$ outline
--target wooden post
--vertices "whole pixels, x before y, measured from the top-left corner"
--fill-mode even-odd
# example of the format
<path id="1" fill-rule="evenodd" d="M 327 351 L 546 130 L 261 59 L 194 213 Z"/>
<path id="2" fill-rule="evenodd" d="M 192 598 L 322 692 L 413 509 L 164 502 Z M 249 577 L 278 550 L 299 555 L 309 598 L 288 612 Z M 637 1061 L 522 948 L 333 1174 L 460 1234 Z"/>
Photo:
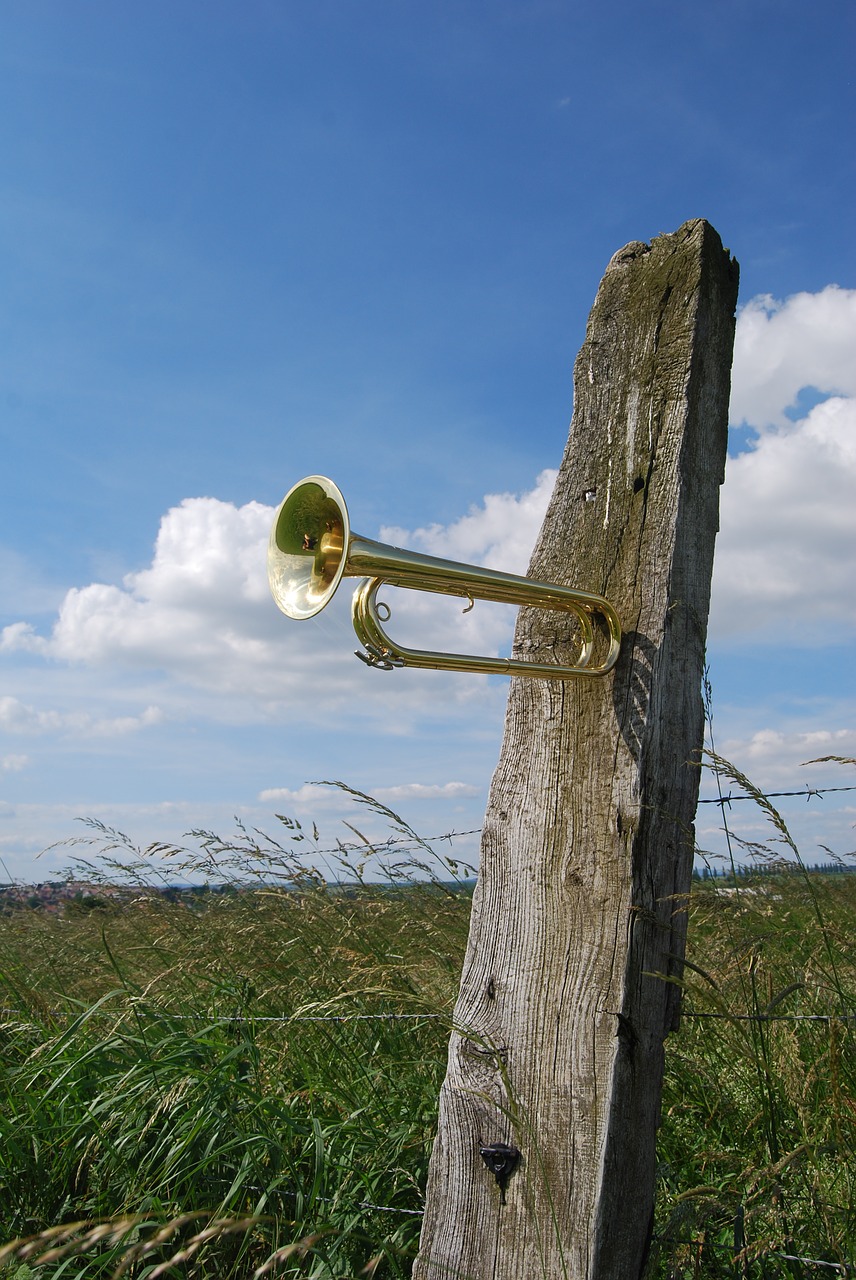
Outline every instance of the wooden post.
<path id="1" fill-rule="evenodd" d="M 472 919 L 428 1184 L 426 1211 L 415 1280 L 635 1280 L 643 1270 L 651 1230 L 664 1037 L 677 1023 L 680 989 L 663 978 L 681 976 L 703 729 L 701 689 L 718 500 L 724 469 L 738 267 L 709 223 L 696 219 L 648 244 L 633 242 L 614 255 L 602 280 L 575 368 L 574 412 L 567 446 L 529 575 L 602 593 L 617 608 L 626 635 L 612 676 L 568 682 L 514 679 L 510 689 L 503 746 L 489 797 Z M 559 656 L 567 649 L 567 616 L 524 608 L 519 616 L 515 653 Z M 522 1155 L 502 1188 L 479 1152 L 494 1142 L 516 1147 Z"/>

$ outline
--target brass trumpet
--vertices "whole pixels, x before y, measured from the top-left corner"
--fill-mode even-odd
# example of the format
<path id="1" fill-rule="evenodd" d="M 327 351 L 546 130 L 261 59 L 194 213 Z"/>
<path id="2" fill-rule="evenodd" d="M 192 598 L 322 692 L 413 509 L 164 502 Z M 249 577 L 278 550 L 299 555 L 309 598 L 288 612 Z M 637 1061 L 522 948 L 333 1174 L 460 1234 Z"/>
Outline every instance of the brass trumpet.
<path id="1" fill-rule="evenodd" d="M 308 476 L 290 489 L 278 510 L 270 536 L 267 561 L 269 585 L 277 606 L 288 616 L 302 621 L 316 615 L 328 604 L 343 577 L 362 577 L 351 602 L 354 632 L 365 649 L 355 655 L 370 666 L 385 670 L 409 667 L 561 679 L 579 676 L 603 676 L 613 668 L 618 656 L 622 632 L 616 612 L 606 599 L 591 593 L 404 550 L 352 534 L 345 500 L 337 486 L 324 476 Z M 477 599 L 571 612 L 579 623 L 579 652 L 573 665 L 448 653 L 407 648 L 391 640 L 381 625 L 390 617 L 389 607 L 375 598 L 383 584 L 469 599 L 468 611 Z M 594 647 L 593 613 L 604 618 L 610 642 L 605 659 L 589 667 Z"/>

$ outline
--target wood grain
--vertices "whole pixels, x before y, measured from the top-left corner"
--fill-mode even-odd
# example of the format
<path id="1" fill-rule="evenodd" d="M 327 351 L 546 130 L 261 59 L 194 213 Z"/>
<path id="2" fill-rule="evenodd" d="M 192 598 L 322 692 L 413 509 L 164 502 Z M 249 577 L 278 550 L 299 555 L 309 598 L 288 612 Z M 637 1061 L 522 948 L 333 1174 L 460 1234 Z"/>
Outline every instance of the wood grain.
<path id="1" fill-rule="evenodd" d="M 738 269 L 710 224 L 697 219 L 647 245 L 635 241 L 614 255 L 601 283 L 575 368 L 573 417 L 568 444 L 528 574 L 603 594 L 617 607 L 625 633 L 618 665 L 608 678 L 561 681 L 515 679 L 511 682 L 502 750 L 488 800 L 479 876 L 430 1173 L 416 1280 L 634 1279 L 642 1273 L 650 1233 L 664 1038 L 677 1022 L 680 989 L 666 980 L 681 975 L 703 728 L 701 689 L 719 488 L 723 478 Z M 568 659 L 567 616 L 524 608 L 518 619 L 514 656 Z M 514 1144 L 522 1159 L 506 1185 L 506 1204 L 478 1149 L 491 1141 Z"/>

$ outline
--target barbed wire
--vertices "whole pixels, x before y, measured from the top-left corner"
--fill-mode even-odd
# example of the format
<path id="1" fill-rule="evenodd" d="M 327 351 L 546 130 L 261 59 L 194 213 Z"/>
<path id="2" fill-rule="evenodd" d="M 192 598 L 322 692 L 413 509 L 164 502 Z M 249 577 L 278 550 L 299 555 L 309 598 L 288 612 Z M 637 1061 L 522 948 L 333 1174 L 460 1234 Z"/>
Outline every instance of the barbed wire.
<path id="1" fill-rule="evenodd" d="M 401 845 L 450 841 L 456 838 L 482 833 L 483 827 L 461 831 L 454 830 L 442 834 L 423 837 L 392 837 L 376 843 L 371 842 L 371 850 L 378 851 Z M 842 786 L 814 787 L 806 786 L 797 790 L 761 792 L 758 793 L 766 799 L 792 797 L 809 799 L 831 793 L 856 791 L 856 784 Z M 729 804 L 733 802 L 755 800 L 756 796 L 749 794 L 735 794 L 729 793 L 720 797 L 702 798 L 698 800 L 697 804 Z M 319 853 L 332 854 L 346 850 L 367 849 L 365 842 L 342 842 L 337 848 L 314 851 Z"/>
<path id="2" fill-rule="evenodd" d="M 839 1275 L 847 1276 L 856 1272 L 856 1265 L 850 1262 L 840 1263 L 820 1260 L 777 1252 L 774 1252 L 763 1256 L 775 1257 L 785 1260 L 837 1271 Z"/>
<path id="3" fill-rule="evenodd" d="M 856 1264 L 849 1262 L 837 1262 L 816 1259 L 798 1255 L 793 1255 L 770 1249 L 753 1255 L 753 1259 L 774 1258 L 837 1271 L 839 1275 L 848 1276 L 856 1272 Z M 652 1239 L 661 1244 L 692 1246 L 719 1253 L 725 1252 L 733 1256 L 741 1254 L 743 1250 L 735 1249 L 731 1244 L 703 1239 L 678 1237 L 654 1232 Z"/>
<path id="4" fill-rule="evenodd" d="M 803 797 L 808 801 L 815 796 L 821 797 L 826 794 L 836 792 L 847 792 L 856 790 L 856 785 L 819 788 L 806 787 L 798 790 L 775 792 L 758 792 L 765 799 L 791 797 Z M 750 794 L 738 794 L 734 795 L 730 793 L 719 797 L 698 799 L 698 804 L 710 804 L 729 805 L 734 802 L 741 801 L 757 800 L 757 796 Z"/>
<path id="5" fill-rule="evenodd" d="M 372 1021 L 405 1022 L 436 1020 L 449 1017 L 442 1013 L 383 1012 L 375 1013 L 264 1015 L 233 1014 L 225 1015 L 135 1008 L 135 1011 L 179 1021 L 205 1021 L 219 1025 L 260 1023 L 271 1024 L 368 1022 Z M 482 827 L 461 831 L 453 831 L 427 837 L 390 837 L 384 841 L 367 843 L 341 842 L 333 849 L 310 851 L 316 856 L 333 856 L 360 850 L 376 854 L 402 846 L 409 847 L 445 842 L 482 833 Z M 856 1014 L 736 1014 L 682 1010 L 681 1018 L 719 1020 L 734 1022 L 815 1022 L 856 1021 Z M 841 1263 L 772 1251 L 762 1255 L 834 1271 L 843 1277 L 856 1273 L 856 1265 L 849 1262 Z M 818 788 L 806 787 L 797 790 L 763 793 L 764 798 L 822 798 L 825 794 L 856 791 L 856 785 Z M 370 1201 L 357 1201 L 356 1206 L 363 1210 L 423 1218 L 424 1210 L 377 1204 Z M 115 1018 L 117 1014 L 104 1009 L 91 1014 L 61 1009 L 41 1010 L 47 1016 L 65 1018 Z M 699 799 L 698 804 L 717 804 L 724 808 L 735 802 L 757 799 L 753 794 L 729 794 Z M 663 1243 L 694 1245 L 713 1243 L 655 1234 L 655 1239 Z M 0 1007 L 0 1017 L 32 1018 L 33 1011 Z M 730 1249 L 727 1245 L 713 1245 L 714 1249 Z M 618 1017 L 614 1011 L 601 1011 Z"/>
<path id="6" fill-rule="evenodd" d="M 730 1021 L 792 1022 L 797 1021 L 856 1021 L 856 1014 L 806 1014 L 784 1015 L 752 1014 L 727 1014 L 711 1012 L 695 1012 L 682 1010 L 680 1016 L 685 1018 L 706 1019 L 716 1019 Z"/>
<path id="7" fill-rule="evenodd" d="M 163 1009 L 143 1009 L 134 1005 L 133 1013 L 165 1018 L 175 1021 L 202 1022 L 219 1025 L 239 1024 L 350 1023 L 348 1022 L 450 1020 L 451 1015 L 434 1012 L 387 1012 L 343 1014 L 295 1015 L 214 1014 Z M 731 1022 L 843 1022 L 856 1021 L 856 1013 L 808 1014 L 775 1014 L 755 1013 L 745 1014 L 681 1010 L 681 1018 L 720 1020 Z M 2 1007 L 0 1017 L 28 1018 L 37 1013 L 56 1018 L 93 1020 L 98 1019 L 115 1019 L 118 1013 L 107 1010 L 99 1010 L 92 1012 L 53 1008 L 37 1011 Z M 623 1016 L 615 1011 L 601 1010 L 602 1014 L 615 1017 Z"/>
<path id="8" fill-rule="evenodd" d="M 245 1023 L 276 1023 L 280 1024 L 326 1022 L 340 1023 L 360 1021 L 387 1020 L 421 1020 L 440 1019 L 446 1016 L 439 1013 L 406 1013 L 388 1012 L 361 1014 L 329 1015 L 260 1015 L 244 1014 L 224 1015 L 199 1012 L 180 1012 L 167 1009 L 142 1009 L 135 1005 L 133 1011 L 137 1015 L 141 1013 L 181 1021 L 203 1021 L 216 1024 Z M 106 1010 L 98 1010 L 91 1013 L 62 1009 L 49 1009 L 38 1011 L 47 1016 L 72 1019 L 83 1018 L 88 1021 L 96 1018 L 105 1019 L 115 1019 L 117 1013 Z M 0 1016 L 23 1017 L 32 1016 L 33 1011 L 8 1008 L 0 1008 Z"/>
<path id="9" fill-rule="evenodd" d="M 423 840 L 425 844 L 445 842 L 461 837 L 481 834 L 484 828 L 480 827 L 461 831 L 452 831 L 422 838 L 410 837 L 393 837 L 370 845 L 375 853 L 398 846 L 418 844 Z M 817 787 L 806 786 L 797 790 L 761 792 L 766 799 L 793 797 L 804 798 L 808 801 L 814 797 L 821 797 L 830 793 L 856 791 L 856 784 L 843 786 Z M 724 805 L 739 801 L 747 801 L 757 799 L 752 794 L 728 794 L 720 797 L 702 798 L 698 800 L 698 804 L 717 804 Z M 366 844 L 357 842 L 342 842 L 336 849 L 314 850 L 318 853 L 334 855 L 339 852 L 366 849 Z"/>
<path id="10" fill-rule="evenodd" d="M 335 848 L 310 850 L 315 855 L 328 856 L 357 851 L 380 853 L 401 846 L 411 847 L 446 842 L 450 844 L 454 839 L 482 834 L 483 826 L 461 831 L 454 830 L 437 835 L 422 837 L 391 837 L 383 841 L 371 842 L 343 841 Z M 822 797 L 828 793 L 856 791 L 856 784 L 852 785 L 814 788 L 809 786 L 796 790 L 760 793 L 767 799 L 792 797 L 804 798 L 808 801 L 814 797 Z M 729 793 L 720 797 L 698 799 L 698 804 L 710 804 L 729 805 L 734 802 L 756 800 L 754 795 Z"/>
<path id="11" fill-rule="evenodd" d="M 363 852 L 368 858 L 397 848 L 416 849 L 445 842 L 450 845 L 454 839 L 483 834 L 483 826 L 460 831 L 454 830 L 426 837 L 412 836 L 391 837 L 379 842 L 352 841 L 340 841 L 335 848 L 308 848 L 305 855 L 316 857 L 338 857 L 356 852 Z M 795 790 L 759 793 L 764 799 L 793 798 L 805 798 L 808 803 L 814 797 L 822 797 L 827 794 L 856 791 L 855 785 L 814 788 L 808 786 Z M 734 794 L 730 792 L 722 796 L 699 798 L 696 804 L 717 804 L 724 810 L 735 802 L 758 800 L 753 794 Z M 0 898 L 7 889 L 27 889 L 31 885 L 10 881 L 0 885 Z M 476 868 L 450 857 L 448 863 L 461 865 L 467 870 L 475 872 Z M 123 884 L 115 887 L 135 889 L 150 886 L 128 885 Z M 176 886 L 180 891 L 185 886 Z"/>
<path id="12" fill-rule="evenodd" d="M 454 839 L 482 833 L 483 827 L 459 831 L 453 830 L 442 834 L 423 837 L 415 835 L 404 837 L 391 837 L 381 841 L 342 841 L 335 848 L 306 850 L 315 855 L 335 856 L 344 852 L 362 851 L 368 854 L 382 852 L 400 846 L 414 847 L 418 848 L 433 843 L 450 842 Z"/>
<path id="13" fill-rule="evenodd" d="M 424 1215 L 424 1209 L 409 1209 L 392 1206 L 387 1206 L 379 1205 L 366 1201 L 359 1201 L 356 1206 L 360 1208 L 405 1215 L 423 1217 Z"/>

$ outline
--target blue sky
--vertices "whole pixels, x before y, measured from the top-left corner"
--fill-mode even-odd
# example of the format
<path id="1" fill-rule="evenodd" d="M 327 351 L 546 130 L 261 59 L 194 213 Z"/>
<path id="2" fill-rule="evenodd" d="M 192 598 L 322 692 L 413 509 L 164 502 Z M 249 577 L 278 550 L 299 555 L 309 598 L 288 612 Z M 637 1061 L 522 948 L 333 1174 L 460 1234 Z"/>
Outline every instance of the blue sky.
<path id="1" fill-rule="evenodd" d="M 355 660 L 345 597 L 312 624 L 289 624 L 267 600 L 262 549 L 275 504 L 304 473 L 327 472 L 343 488 L 357 532 L 523 573 L 572 412 L 572 367 L 599 280 L 613 251 L 705 216 L 742 264 L 731 457 L 724 491 L 709 651 L 718 748 L 768 789 L 851 783 L 852 768 L 800 764 L 816 755 L 856 756 L 853 677 L 856 442 L 856 283 L 853 255 L 853 6 L 831 1 L 721 0 L 716 4 L 410 3 L 405 0 L 148 4 L 7 0 L 0 11 L 1 499 L 0 516 L 0 853 L 11 876 L 43 879 L 66 861 L 64 852 L 35 853 L 76 832 L 84 814 L 121 827 L 142 844 L 202 826 L 228 830 L 234 814 L 265 827 L 276 810 L 315 820 L 335 838 L 353 815 L 338 792 L 304 786 L 331 777 L 382 796 L 427 835 L 479 825 L 499 746 L 506 688 L 501 680 L 367 671 Z M 856 807 L 847 793 L 786 808 L 808 856 L 853 848 Z M 507 649 L 511 620 L 486 608 L 467 618 L 473 640 Z M 429 598 L 399 602 L 403 622 L 432 627 Z M 702 844 L 719 840 L 711 807 L 699 814 Z"/>

